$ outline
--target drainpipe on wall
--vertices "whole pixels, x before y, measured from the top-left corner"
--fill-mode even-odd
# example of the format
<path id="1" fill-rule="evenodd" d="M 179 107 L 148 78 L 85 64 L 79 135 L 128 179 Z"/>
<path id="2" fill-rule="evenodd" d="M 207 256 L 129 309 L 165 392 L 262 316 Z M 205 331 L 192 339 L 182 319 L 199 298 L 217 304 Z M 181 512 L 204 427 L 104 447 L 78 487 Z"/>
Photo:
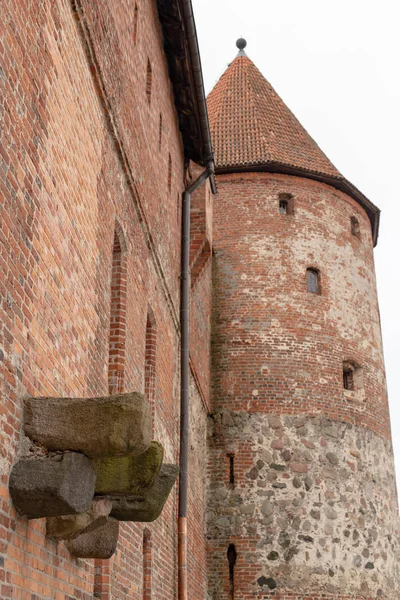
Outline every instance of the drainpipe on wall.
<path id="1" fill-rule="evenodd" d="M 202 71 L 201 62 L 195 23 L 192 4 L 192 0 L 180 0 L 188 43 L 191 68 L 195 89 L 195 97 L 196 101 L 202 141 L 203 164 L 208 165 L 214 162 L 206 99 Z M 214 175 L 214 164 L 210 176 L 211 187 L 213 194 L 217 193 Z"/>
<path id="2" fill-rule="evenodd" d="M 179 600 L 188 600 L 187 557 L 188 553 L 187 520 L 188 490 L 188 466 L 189 444 L 189 298 L 190 276 L 189 268 L 190 246 L 190 206 L 191 194 L 199 188 L 209 177 L 213 177 L 214 169 L 213 161 L 210 161 L 205 171 L 183 192 L 182 215 L 182 237 L 181 260 L 181 305 L 180 310 L 181 338 L 180 342 L 181 366 L 181 384 L 180 389 L 181 405 L 180 428 L 180 467 L 179 490 L 178 539 L 178 558 Z"/>

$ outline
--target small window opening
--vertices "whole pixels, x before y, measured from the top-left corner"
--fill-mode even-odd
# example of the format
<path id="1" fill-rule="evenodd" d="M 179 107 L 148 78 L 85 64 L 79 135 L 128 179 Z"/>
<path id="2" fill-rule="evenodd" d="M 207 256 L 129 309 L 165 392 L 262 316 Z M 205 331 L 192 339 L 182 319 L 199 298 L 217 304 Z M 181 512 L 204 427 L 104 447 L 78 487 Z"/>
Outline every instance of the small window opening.
<path id="1" fill-rule="evenodd" d="M 352 369 L 347 367 L 343 369 L 343 381 L 344 389 L 352 391 L 354 390 L 354 380 L 353 371 Z"/>
<path id="2" fill-rule="evenodd" d="M 358 219 L 355 217 L 353 215 L 350 219 L 351 225 L 351 233 L 356 237 L 360 238 L 360 227 Z"/>
<path id="3" fill-rule="evenodd" d="M 237 555 L 236 549 L 234 544 L 230 544 L 227 551 L 227 555 L 229 568 L 229 600 L 234 600 L 235 591 L 234 586 L 235 582 L 234 577 L 234 571 Z"/>
<path id="4" fill-rule="evenodd" d="M 280 214 L 284 214 L 283 215 L 287 214 L 288 208 L 288 202 L 285 200 L 280 200 L 279 205 L 279 210 Z"/>
<path id="5" fill-rule="evenodd" d="M 171 154 L 169 154 L 168 163 L 168 189 L 169 193 L 171 191 L 172 183 L 172 163 Z"/>
<path id="6" fill-rule="evenodd" d="M 292 194 L 288 193 L 280 193 L 279 196 L 279 210 L 280 214 L 284 215 L 288 215 L 293 214 L 294 210 L 294 200 Z"/>
<path id="7" fill-rule="evenodd" d="M 152 82 L 152 69 L 151 64 L 149 58 L 147 64 L 146 86 L 146 92 L 147 100 L 150 105 L 151 102 Z"/>
<path id="8" fill-rule="evenodd" d="M 138 16 L 139 18 L 138 11 L 138 7 L 136 2 L 135 4 L 134 11 L 133 30 L 133 41 L 135 45 L 137 41 L 138 21 Z"/>
<path id="9" fill-rule="evenodd" d="M 320 294 L 320 274 L 318 270 L 310 268 L 311 269 L 307 269 L 307 288 L 309 292 L 317 294 Z"/>
<path id="10" fill-rule="evenodd" d="M 235 484 L 235 480 L 234 461 L 234 455 L 232 454 L 228 454 L 229 464 L 229 483 L 231 488 L 233 489 Z"/>
<path id="11" fill-rule="evenodd" d="M 343 385 L 344 389 L 350 392 L 359 393 L 363 390 L 363 372 L 362 367 L 354 362 L 348 361 L 343 361 Z"/>
<path id="12" fill-rule="evenodd" d="M 162 144 L 162 138 L 163 120 L 162 115 L 160 112 L 159 121 L 159 138 L 158 142 L 159 150 L 161 150 Z"/>

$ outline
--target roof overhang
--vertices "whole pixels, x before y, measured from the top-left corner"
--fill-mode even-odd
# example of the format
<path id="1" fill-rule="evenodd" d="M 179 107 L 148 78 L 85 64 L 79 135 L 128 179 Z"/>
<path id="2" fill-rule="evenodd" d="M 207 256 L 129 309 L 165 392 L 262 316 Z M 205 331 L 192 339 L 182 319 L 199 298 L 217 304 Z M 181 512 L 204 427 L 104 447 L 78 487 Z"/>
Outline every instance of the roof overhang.
<path id="1" fill-rule="evenodd" d="M 203 166 L 209 165 L 213 160 L 210 132 L 198 43 L 191 0 L 157 0 L 158 12 L 164 38 L 164 47 L 168 63 L 170 77 L 173 88 L 176 109 L 178 114 L 179 125 L 183 140 L 185 157 Z"/>
<path id="2" fill-rule="evenodd" d="M 340 177 L 335 177 L 320 173 L 297 168 L 293 166 L 274 162 L 260 164 L 250 164 L 235 166 L 216 166 L 215 171 L 216 174 L 236 173 L 245 172 L 267 172 L 285 174 L 306 178 L 322 182 L 343 192 L 355 200 L 366 212 L 371 224 L 373 242 L 375 247 L 378 240 L 380 216 L 380 210 L 352 184 L 344 178 Z"/>

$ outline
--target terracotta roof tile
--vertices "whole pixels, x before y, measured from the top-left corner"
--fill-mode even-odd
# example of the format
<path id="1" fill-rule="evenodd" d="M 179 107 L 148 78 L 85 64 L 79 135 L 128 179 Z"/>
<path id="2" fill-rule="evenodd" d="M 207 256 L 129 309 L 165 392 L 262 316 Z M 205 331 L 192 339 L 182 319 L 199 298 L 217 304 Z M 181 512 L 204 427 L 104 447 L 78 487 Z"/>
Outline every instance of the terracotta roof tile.
<path id="1" fill-rule="evenodd" d="M 217 171 L 248 169 L 252 167 L 299 174 L 323 181 L 347 193 L 358 201 L 366 210 L 370 218 L 375 242 L 377 238 L 379 210 L 356 188 L 343 177 L 307 132 L 250 59 L 242 51 L 228 67 L 207 98 L 211 134 Z"/>
<path id="2" fill-rule="evenodd" d="M 216 167 L 263 164 L 269 162 L 277 162 L 335 176 L 341 175 L 291 112 L 251 60 L 246 55 L 238 55 L 222 76 L 208 97 L 208 106 L 215 157 Z"/>

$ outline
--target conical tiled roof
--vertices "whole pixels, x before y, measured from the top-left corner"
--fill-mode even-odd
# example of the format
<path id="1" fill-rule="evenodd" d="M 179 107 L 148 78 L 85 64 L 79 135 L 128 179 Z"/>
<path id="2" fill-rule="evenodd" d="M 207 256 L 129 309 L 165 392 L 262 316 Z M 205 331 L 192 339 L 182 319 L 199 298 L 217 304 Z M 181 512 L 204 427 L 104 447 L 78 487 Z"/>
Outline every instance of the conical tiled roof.
<path id="1" fill-rule="evenodd" d="M 251 170 L 265 170 L 300 175 L 323 181 L 345 192 L 357 200 L 366 210 L 370 218 L 375 242 L 377 237 L 379 210 L 360 192 L 342 176 L 303 127 L 250 59 L 241 51 L 224 73 L 207 98 L 211 133 L 217 172 Z"/>

